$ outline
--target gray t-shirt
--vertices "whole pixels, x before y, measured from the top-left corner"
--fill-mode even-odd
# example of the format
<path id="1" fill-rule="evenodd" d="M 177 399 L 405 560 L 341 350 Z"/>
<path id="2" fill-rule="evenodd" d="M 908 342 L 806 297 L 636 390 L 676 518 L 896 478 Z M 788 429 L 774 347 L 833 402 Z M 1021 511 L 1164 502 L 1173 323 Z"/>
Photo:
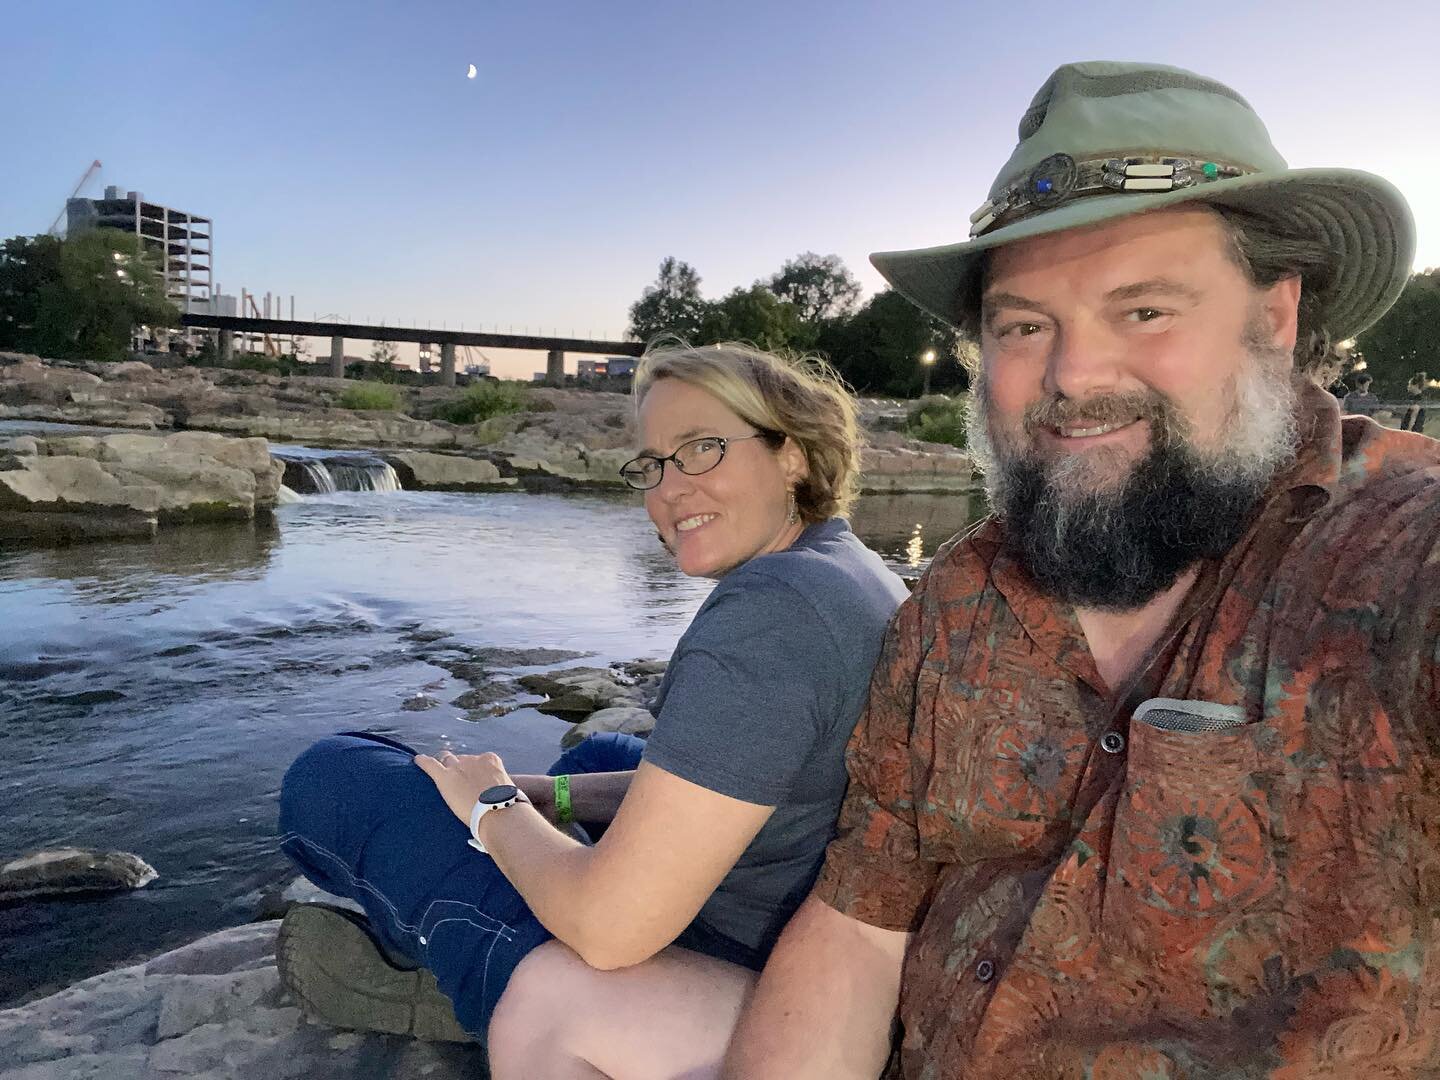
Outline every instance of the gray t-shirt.
<path id="1" fill-rule="evenodd" d="M 742 946 L 749 955 L 725 957 L 757 967 L 814 882 L 836 822 L 847 781 L 843 752 L 860 715 L 886 626 L 907 592 L 904 582 L 854 536 L 845 520 L 837 518 L 808 527 L 791 548 L 754 558 L 724 576 L 701 607 L 676 648 L 652 708 L 658 718 L 643 759 L 686 780 L 736 799 L 777 808 L 699 913 L 694 931 L 716 933 Z"/>

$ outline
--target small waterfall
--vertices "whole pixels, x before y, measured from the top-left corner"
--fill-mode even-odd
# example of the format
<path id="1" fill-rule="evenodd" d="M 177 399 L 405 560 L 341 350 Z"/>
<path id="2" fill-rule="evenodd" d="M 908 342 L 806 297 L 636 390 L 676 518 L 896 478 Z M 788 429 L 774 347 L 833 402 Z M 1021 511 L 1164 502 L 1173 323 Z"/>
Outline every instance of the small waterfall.
<path id="1" fill-rule="evenodd" d="M 389 464 L 379 459 L 365 462 L 325 462 L 334 484 L 334 490 L 348 491 L 393 492 L 401 490 L 398 476 Z"/>
<path id="2" fill-rule="evenodd" d="M 284 463 L 283 484 L 297 493 L 305 495 L 326 494 L 345 491 L 386 493 L 401 491 L 398 475 L 388 463 L 371 453 L 351 451 L 326 451 L 303 447 L 271 446 L 272 457 Z"/>
<path id="3" fill-rule="evenodd" d="M 286 480 L 290 482 L 292 470 L 298 471 L 305 478 L 299 483 L 287 483 L 294 491 L 309 493 L 326 494 L 335 492 L 339 489 L 326 466 L 318 460 L 286 460 Z"/>

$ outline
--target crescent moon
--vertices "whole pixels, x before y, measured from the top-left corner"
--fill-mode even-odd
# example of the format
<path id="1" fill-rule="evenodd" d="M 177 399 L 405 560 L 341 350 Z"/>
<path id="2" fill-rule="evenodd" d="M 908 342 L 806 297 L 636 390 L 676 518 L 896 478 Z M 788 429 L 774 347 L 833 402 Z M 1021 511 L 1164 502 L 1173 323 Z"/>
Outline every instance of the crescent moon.
<path id="1" fill-rule="evenodd" d="M 477 76 L 477 68 L 473 63 L 469 65 L 466 78 L 473 79 Z"/>

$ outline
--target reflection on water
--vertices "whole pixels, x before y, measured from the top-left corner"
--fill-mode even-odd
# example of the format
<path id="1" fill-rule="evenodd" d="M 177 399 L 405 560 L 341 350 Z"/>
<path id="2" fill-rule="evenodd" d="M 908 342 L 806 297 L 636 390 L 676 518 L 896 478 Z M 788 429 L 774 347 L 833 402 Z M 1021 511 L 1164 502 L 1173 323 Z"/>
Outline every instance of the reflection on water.
<path id="1" fill-rule="evenodd" d="M 153 540 L 128 540 L 110 543 L 101 542 L 58 548 L 29 548 L 5 557 L 0 581 L 30 578 L 71 583 L 75 599 L 117 602 L 165 594 L 170 588 L 222 581 L 255 581 L 264 576 L 274 548 L 281 542 L 281 526 L 273 516 L 263 515 L 255 521 L 192 526 L 162 530 Z"/>
<path id="2" fill-rule="evenodd" d="M 273 844 L 275 797 L 285 765 L 316 737 L 338 730 L 369 726 L 430 749 L 498 750 L 515 771 L 539 771 L 552 759 L 565 724 L 530 710 L 476 722 L 450 702 L 469 687 L 422 657 L 414 629 L 446 630 L 460 644 L 566 648 L 595 654 L 584 663 L 667 655 L 712 585 L 679 574 L 634 497 L 399 492 L 382 496 L 342 493 L 283 507 L 271 522 L 166 529 L 152 542 L 95 543 L 62 549 L 0 552 L 0 728 L 6 739 L 6 767 L 0 778 L 4 823 L 0 858 L 67 844 L 134 851 L 160 870 L 160 880 L 133 894 L 94 900 L 21 904 L 1 909 L 0 1007 L 253 916 L 257 893 L 292 876 Z M 852 520 L 859 535 L 907 574 L 968 522 L 976 507 L 964 495 L 863 498 Z M 401 704 L 423 688 L 443 704 L 424 712 L 404 711 Z"/>
<path id="3" fill-rule="evenodd" d="M 899 494 L 866 496 L 860 500 L 852 517 L 853 530 L 868 544 L 887 558 L 896 568 L 910 574 L 922 568 L 940 545 L 962 531 L 987 511 L 983 491 L 971 493 L 907 495 Z"/>

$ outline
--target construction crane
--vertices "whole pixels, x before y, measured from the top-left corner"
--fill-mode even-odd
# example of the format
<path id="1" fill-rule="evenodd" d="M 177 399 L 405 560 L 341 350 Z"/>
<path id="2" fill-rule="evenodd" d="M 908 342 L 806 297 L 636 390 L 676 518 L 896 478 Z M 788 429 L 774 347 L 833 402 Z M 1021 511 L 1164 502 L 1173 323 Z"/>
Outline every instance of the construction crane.
<path id="1" fill-rule="evenodd" d="M 94 160 L 76 185 L 69 198 L 75 198 L 94 174 L 102 168 L 102 163 L 98 160 Z M 68 199 L 67 204 L 62 207 L 48 231 L 50 236 L 58 236 L 60 223 L 65 216 L 68 205 Z"/>

